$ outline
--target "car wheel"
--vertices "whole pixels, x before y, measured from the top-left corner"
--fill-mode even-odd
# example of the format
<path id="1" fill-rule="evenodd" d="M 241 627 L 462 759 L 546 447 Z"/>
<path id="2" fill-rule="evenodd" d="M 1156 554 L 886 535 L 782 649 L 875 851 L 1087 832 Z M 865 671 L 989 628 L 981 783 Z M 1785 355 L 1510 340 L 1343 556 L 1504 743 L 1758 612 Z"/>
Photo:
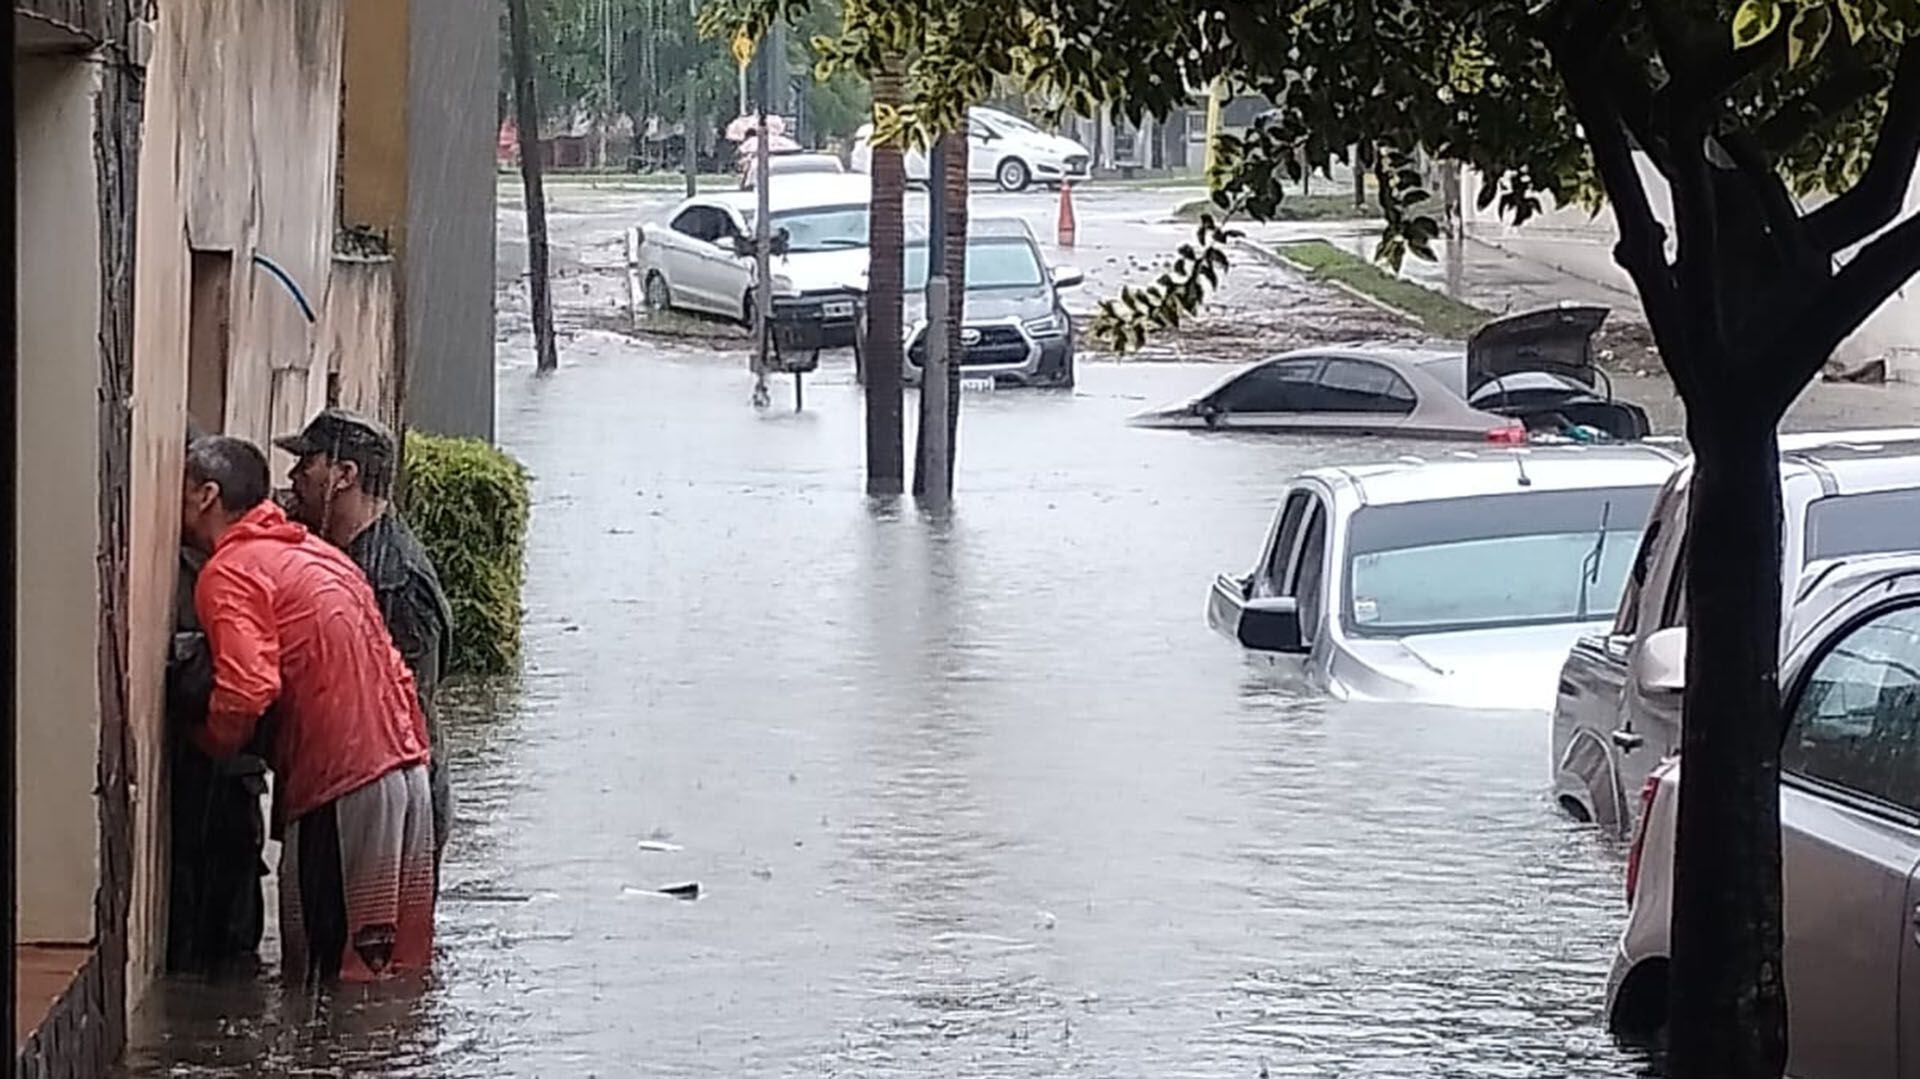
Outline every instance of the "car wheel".
<path id="1" fill-rule="evenodd" d="M 645 305 L 650 312 L 667 312 L 671 307 L 671 291 L 664 277 L 657 271 L 651 271 L 645 281 L 644 291 Z"/>
<path id="2" fill-rule="evenodd" d="M 1024 190 L 1031 184 L 1031 172 L 1025 162 L 1017 158 L 1008 158 L 999 165 L 996 174 L 998 185 L 1003 192 L 1019 192 Z"/>

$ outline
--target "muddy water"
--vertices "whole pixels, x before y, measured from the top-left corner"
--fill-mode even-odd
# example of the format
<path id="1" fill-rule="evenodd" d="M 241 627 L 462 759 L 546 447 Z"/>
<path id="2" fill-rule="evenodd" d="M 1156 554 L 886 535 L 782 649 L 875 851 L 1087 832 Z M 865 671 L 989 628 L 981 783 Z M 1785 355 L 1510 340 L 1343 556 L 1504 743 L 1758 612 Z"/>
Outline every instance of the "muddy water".
<path id="1" fill-rule="evenodd" d="M 1209 369 L 1088 366 L 1078 395 L 968 395 L 959 511 L 946 522 L 861 497 L 859 404 L 842 368 L 814 380 L 806 414 L 752 412 L 739 366 L 585 334 L 554 379 L 502 374 L 502 439 L 536 474 L 523 675 L 507 684 L 463 689 L 450 717 L 460 809 L 430 986 L 315 1004 L 283 998 L 272 970 L 221 986 L 163 985 L 143 1017 L 130 1075 L 1558 1076 L 1634 1074 L 1601 1030 L 1601 982 L 1623 912 L 1616 855 L 1548 807 L 1544 718 L 1337 705 L 1290 693 L 1203 625 L 1209 575 L 1251 561 L 1281 483 L 1302 465 L 1392 453 L 1379 443 L 1286 444 L 1127 429 L 1120 418 L 1216 377 Z M 664 898 L 655 888 L 697 881 L 698 900 Z"/>

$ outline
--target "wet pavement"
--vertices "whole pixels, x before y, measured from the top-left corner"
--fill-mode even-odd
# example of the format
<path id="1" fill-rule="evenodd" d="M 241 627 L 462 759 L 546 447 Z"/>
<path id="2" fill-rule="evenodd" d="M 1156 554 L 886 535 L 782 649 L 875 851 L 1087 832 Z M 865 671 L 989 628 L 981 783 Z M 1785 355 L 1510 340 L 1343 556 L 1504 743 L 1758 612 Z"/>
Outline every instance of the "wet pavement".
<path id="1" fill-rule="evenodd" d="M 1124 416 L 1217 377 L 1208 367 L 1089 364 L 1076 394 L 969 393 L 961 436 L 961 499 L 951 520 L 862 497 L 858 392 L 839 362 L 810 382 L 806 413 L 751 410 L 743 355 L 665 348 L 583 328 L 556 377 L 536 380 L 517 357 L 501 373 L 501 439 L 535 474 L 523 676 L 499 686 L 467 687 L 449 719 L 460 820 L 449 853 L 435 978 L 422 994 L 348 995 L 319 1010 L 279 997 L 271 973 L 221 988 L 163 985 L 145 1016 L 130 1075 L 1458 1076 L 1631 1075 L 1637 1067 L 1601 1031 L 1600 986 L 1623 913 L 1617 852 L 1553 811 L 1545 794 L 1545 718 L 1342 705 L 1292 695 L 1203 625 L 1210 574 L 1252 559 L 1283 481 L 1300 466 L 1397 452 L 1383 443 L 1294 444 L 1128 429 Z M 698 881 L 696 902 L 652 891 Z"/>

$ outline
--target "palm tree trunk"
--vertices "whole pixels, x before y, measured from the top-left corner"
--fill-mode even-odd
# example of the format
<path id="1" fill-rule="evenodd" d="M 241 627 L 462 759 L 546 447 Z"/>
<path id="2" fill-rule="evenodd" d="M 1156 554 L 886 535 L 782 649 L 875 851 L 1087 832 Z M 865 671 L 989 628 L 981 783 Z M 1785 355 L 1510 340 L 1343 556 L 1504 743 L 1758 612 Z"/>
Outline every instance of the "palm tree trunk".
<path id="1" fill-rule="evenodd" d="M 899 145 L 875 144 L 872 153 L 872 181 L 869 284 L 864 347 L 868 495 L 898 495 L 904 492 L 904 473 L 902 371 L 903 360 L 902 311 L 904 284 L 904 199 L 906 183 L 903 158 Z M 872 80 L 874 105 L 900 107 L 903 97 L 902 76 L 896 62 Z"/>

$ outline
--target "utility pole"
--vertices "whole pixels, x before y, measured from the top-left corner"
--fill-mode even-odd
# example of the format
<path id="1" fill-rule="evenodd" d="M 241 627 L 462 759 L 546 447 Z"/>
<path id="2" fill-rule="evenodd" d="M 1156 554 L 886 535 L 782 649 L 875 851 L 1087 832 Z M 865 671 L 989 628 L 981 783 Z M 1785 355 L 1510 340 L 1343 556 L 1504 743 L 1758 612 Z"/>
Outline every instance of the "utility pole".
<path id="1" fill-rule="evenodd" d="M 698 112 L 697 81 L 698 61 L 691 61 L 685 75 L 686 83 L 685 87 L 684 134 L 683 138 L 686 196 L 691 199 L 697 194 L 698 180 L 697 150 Z M 697 21 L 699 0 L 689 0 L 689 16 Z"/>
<path id="2" fill-rule="evenodd" d="M 768 127 L 768 100 L 771 95 L 771 65 L 764 56 L 759 69 L 760 89 L 756 130 L 757 144 L 755 166 L 756 210 L 754 247 L 755 263 L 754 293 L 757 330 L 753 365 L 754 383 L 752 402 L 755 408 L 764 409 L 771 403 L 767 380 L 771 357 L 771 241 L 769 177 L 770 137 Z M 772 45 L 770 40 L 763 43 L 763 49 Z"/>
<path id="3" fill-rule="evenodd" d="M 949 456 L 948 397 L 954 389 L 947 375 L 955 358 L 949 349 L 949 282 L 946 271 L 947 139 L 938 136 L 929 150 L 928 188 L 929 194 L 927 257 L 925 356 L 921 377 L 919 421 L 912 492 L 930 509 L 945 509 L 951 503 Z"/>
<path id="4" fill-rule="evenodd" d="M 527 0 L 507 0 L 510 25 L 511 47 L 520 160 L 526 208 L 529 275 L 538 371 L 545 374 L 558 368 L 552 317 L 545 205 L 540 156 L 539 117 L 533 75 L 533 29 L 529 21 Z"/>
<path id="5" fill-rule="evenodd" d="M 613 37 L 611 28 L 612 0 L 601 0 L 603 35 L 603 105 L 599 131 L 599 144 L 598 148 L 599 166 L 603 170 L 608 167 L 609 129 L 615 112 L 612 71 L 613 61 Z"/>

